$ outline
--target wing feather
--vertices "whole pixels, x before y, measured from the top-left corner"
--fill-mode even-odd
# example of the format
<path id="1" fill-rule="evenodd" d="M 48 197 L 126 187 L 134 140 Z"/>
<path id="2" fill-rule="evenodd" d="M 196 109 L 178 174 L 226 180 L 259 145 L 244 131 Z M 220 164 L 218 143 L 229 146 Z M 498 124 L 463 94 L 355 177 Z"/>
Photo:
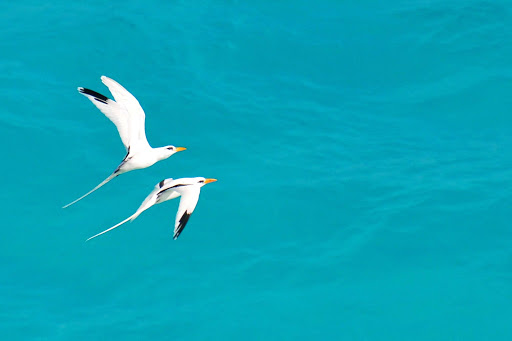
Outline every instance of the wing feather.
<path id="1" fill-rule="evenodd" d="M 106 76 L 102 76 L 101 80 L 109 89 L 117 103 L 128 112 L 128 120 L 130 147 L 137 149 L 146 147 L 150 147 L 145 134 L 145 114 L 137 99 L 135 97 L 116 81 Z"/>
<path id="2" fill-rule="evenodd" d="M 181 194 L 181 198 L 176 218 L 173 238 L 177 239 L 185 227 L 198 202 L 200 191 L 200 187 L 192 185 L 191 186 L 187 186 L 187 188 L 183 190 L 180 190 Z"/>
<path id="3" fill-rule="evenodd" d="M 108 118 L 113 122 L 117 129 L 123 144 L 127 151 L 129 146 L 130 138 L 128 122 L 128 114 L 125 109 L 116 102 L 110 99 L 105 96 L 87 88 L 79 87 L 78 91 L 86 97 Z"/>

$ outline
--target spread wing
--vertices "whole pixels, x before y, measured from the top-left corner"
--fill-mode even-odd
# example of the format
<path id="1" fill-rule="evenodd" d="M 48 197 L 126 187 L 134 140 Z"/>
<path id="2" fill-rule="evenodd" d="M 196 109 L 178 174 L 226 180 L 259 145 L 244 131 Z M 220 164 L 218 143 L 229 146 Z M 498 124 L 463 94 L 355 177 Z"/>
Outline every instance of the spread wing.
<path id="1" fill-rule="evenodd" d="M 108 98 L 107 97 L 92 90 L 80 87 L 79 86 L 78 91 L 85 96 L 108 118 L 113 122 L 117 129 L 122 141 L 124 146 L 128 150 L 130 139 L 129 135 L 128 114 L 124 108 L 120 106 L 117 102 Z"/>
<path id="2" fill-rule="evenodd" d="M 127 116 L 127 120 L 129 135 L 129 144 L 131 149 L 137 149 L 146 147 L 150 147 L 145 134 L 145 114 L 137 99 L 121 85 L 112 79 L 102 75 L 101 79 L 104 84 L 108 87 L 114 98 L 120 107 L 124 108 L 128 114 Z"/>
<path id="3" fill-rule="evenodd" d="M 173 239 L 177 239 L 185 227 L 198 202 L 200 191 L 200 187 L 191 185 L 192 186 L 187 186 L 187 188 L 180 191 L 181 193 L 181 198 L 178 210 L 176 217 L 174 233 Z"/>

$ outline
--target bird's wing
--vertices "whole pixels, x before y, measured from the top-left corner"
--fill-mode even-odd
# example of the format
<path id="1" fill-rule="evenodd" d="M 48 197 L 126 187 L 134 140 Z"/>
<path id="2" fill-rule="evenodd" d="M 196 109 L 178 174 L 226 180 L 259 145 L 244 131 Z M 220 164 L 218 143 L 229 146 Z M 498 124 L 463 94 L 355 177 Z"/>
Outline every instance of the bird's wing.
<path id="1" fill-rule="evenodd" d="M 113 122 L 116 127 L 118 131 L 124 146 L 128 150 L 130 135 L 129 131 L 128 118 L 128 114 L 125 109 L 116 102 L 108 98 L 107 97 L 92 90 L 80 87 L 79 86 L 78 91 L 85 96 L 108 118 Z"/>
<path id="2" fill-rule="evenodd" d="M 168 178 L 161 181 L 157 184 L 155 185 L 155 189 L 161 189 L 168 186 L 173 180 L 172 178 Z"/>
<path id="3" fill-rule="evenodd" d="M 102 75 L 101 80 L 107 86 L 118 104 L 125 109 L 128 113 L 129 138 L 131 150 L 147 147 L 150 147 L 145 134 L 145 114 L 137 99 L 121 85 L 112 79 Z"/>
<path id="4" fill-rule="evenodd" d="M 157 203 L 161 203 L 178 197 L 182 194 L 173 189 L 173 188 L 183 186 L 176 182 L 178 181 L 171 179 L 173 178 L 167 178 L 169 179 L 165 179 L 160 182 L 155 186 L 155 190 L 153 190 L 157 192 Z"/>
<path id="5" fill-rule="evenodd" d="M 197 204 L 199 197 L 200 191 L 200 187 L 191 185 L 192 186 L 187 186 L 179 191 L 181 194 L 181 198 L 178 210 L 176 217 L 174 233 L 173 239 L 177 239 L 185 227 L 188 221 L 190 216 L 194 210 Z"/>

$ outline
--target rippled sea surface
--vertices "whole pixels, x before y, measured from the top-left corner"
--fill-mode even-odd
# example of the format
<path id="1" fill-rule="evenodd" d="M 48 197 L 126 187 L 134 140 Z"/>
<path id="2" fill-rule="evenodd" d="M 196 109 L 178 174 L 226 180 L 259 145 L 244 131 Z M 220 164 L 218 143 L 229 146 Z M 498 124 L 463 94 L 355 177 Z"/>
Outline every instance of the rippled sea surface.
<path id="1" fill-rule="evenodd" d="M 0 4 L 0 139 L 2 146 L 2 215 L 0 249 L 0 333 L 5 340 L 512 340 L 512 188 L 512 3 L 508 1 L 449 0 L 337 1 L 89 1 L 83 2 L 27 0 Z M 122 175 L 81 202 L 63 211 L 62 206 L 94 187 L 117 167 L 125 153 L 114 126 L 75 88 L 81 85 L 111 96 L 99 76 L 115 78 L 137 97 L 146 112 L 147 137 L 153 146 L 186 146 L 188 150 L 145 170 Z M 220 180 L 203 188 L 196 210 L 178 241 L 171 240 L 178 199 L 151 208 L 133 222 L 85 244 L 85 239 L 131 215 L 159 180 L 192 176 L 214 177 Z"/>

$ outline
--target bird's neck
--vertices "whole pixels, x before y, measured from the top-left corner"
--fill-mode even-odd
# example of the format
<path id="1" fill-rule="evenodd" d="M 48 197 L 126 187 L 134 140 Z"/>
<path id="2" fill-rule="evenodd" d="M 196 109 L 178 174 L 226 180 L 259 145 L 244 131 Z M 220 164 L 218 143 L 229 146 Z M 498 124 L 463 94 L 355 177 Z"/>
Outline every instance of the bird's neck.
<path id="1" fill-rule="evenodd" d="M 159 161 L 162 160 L 166 159 L 172 155 L 172 153 L 165 147 L 159 147 L 154 149 L 155 151 L 156 156 Z"/>

